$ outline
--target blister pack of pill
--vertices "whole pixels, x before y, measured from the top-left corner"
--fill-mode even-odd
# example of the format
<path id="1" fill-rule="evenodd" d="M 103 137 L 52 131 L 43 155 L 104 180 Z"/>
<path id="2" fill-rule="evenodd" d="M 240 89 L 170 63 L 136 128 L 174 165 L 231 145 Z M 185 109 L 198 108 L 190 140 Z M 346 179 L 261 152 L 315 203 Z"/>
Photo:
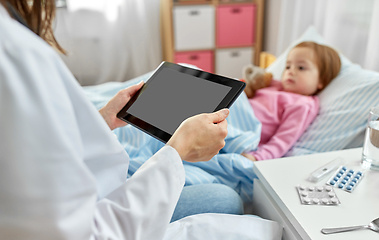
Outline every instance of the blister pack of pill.
<path id="1" fill-rule="evenodd" d="M 356 187 L 358 184 L 362 179 L 364 175 L 363 171 L 359 171 L 351 169 L 348 169 L 348 168 L 344 166 L 340 166 L 326 183 L 328 185 L 344 190 L 348 192 L 353 192 Z"/>
<path id="2" fill-rule="evenodd" d="M 340 202 L 335 192 L 334 191 L 333 187 L 329 186 L 308 186 L 298 185 L 300 186 L 296 186 L 300 199 L 301 203 L 305 205 L 336 205 L 340 204 Z"/>

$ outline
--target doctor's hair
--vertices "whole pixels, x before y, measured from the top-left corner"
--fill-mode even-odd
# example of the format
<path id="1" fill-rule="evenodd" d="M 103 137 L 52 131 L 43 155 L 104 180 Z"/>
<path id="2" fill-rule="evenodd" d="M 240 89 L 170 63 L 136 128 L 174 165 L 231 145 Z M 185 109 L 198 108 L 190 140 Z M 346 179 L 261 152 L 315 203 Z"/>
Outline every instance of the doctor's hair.
<path id="1" fill-rule="evenodd" d="M 315 63 L 318 69 L 319 73 L 320 82 L 322 85 L 322 89 L 315 94 L 319 93 L 323 89 L 339 74 L 341 66 L 341 61 L 338 52 L 332 48 L 324 45 L 318 44 L 314 42 L 309 41 L 307 42 L 302 42 L 295 46 L 294 48 L 300 47 L 304 47 L 313 50 L 315 57 Z"/>
<path id="2" fill-rule="evenodd" d="M 52 25 L 55 17 L 56 9 L 55 4 L 55 0 L 0 0 L 0 1 L 12 16 L 12 10 L 17 12 L 17 13 L 24 21 L 26 26 L 32 31 L 43 39 L 60 53 L 66 54 L 66 51 L 60 46 L 55 38 Z"/>

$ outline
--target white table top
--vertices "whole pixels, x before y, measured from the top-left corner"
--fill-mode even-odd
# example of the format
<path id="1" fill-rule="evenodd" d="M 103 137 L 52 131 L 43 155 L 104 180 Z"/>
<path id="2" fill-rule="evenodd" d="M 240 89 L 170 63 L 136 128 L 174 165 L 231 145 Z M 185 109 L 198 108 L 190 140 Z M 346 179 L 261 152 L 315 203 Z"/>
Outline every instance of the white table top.
<path id="1" fill-rule="evenodd" d="M 334 174 L 331 173 L 327 176 L 316 183 L 312 183 L 306 180 L 310 173 L 331 161 L 337 157 L 343 157 L 345 167 L 360 171 L 361 148 L 347 150 L 278 159 L 257 162 L 254 170 L 263 185 L 273 198 L 276 203 L 284 213 L 304 239 L 353 240 L 364 240 L 379 239 L 379 233 L 374 232 L 366 229 L 349 232 L 324 235 L 319 231 L 323 228 L 340 227 L 349 226 L 366 225 L 374 219 L 379 217 L 379 171 L 368 170 L 364 172 L 364 177 L 354 191 L 350 193 L 340 189 L 335 188 L 335 192 L 342 204 L 336 206 L 302 205 L 295 187 L 300 184 L 307 186 L 316 186 L 325 185 L 326 181 Z"/>

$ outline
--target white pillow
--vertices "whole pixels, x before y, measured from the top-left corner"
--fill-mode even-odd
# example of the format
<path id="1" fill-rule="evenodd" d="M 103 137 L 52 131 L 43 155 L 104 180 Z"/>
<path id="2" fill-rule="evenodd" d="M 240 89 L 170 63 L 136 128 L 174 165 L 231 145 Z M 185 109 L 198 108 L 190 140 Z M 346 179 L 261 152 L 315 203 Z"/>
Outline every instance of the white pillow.
<path id="1" fill-rule="evenodd" d="M 354 64 L 341 54 L 340 55 L 342 64 L 340 74 L 319 94 L 320 104 L 320 110 L 317 117 L 300 138 L 285 156 L 290 156 L 338 150 L 353 147 L 359 147 L 363 145 L 364 133 L 366 127 L 369 110 L 371 106 L 379 106 L 379 73 L 363 69 L 359 65 Z M 288 52 L 297 44 L 304 41 L 313 41 L 321 44 L 328 45 L 318 33 L 314 27 L 309 27 L 303 35 L 289 46 L 265 71 L 273 73 L 274 79 L 279 80 L 285 67 L 286 60 Z"/>

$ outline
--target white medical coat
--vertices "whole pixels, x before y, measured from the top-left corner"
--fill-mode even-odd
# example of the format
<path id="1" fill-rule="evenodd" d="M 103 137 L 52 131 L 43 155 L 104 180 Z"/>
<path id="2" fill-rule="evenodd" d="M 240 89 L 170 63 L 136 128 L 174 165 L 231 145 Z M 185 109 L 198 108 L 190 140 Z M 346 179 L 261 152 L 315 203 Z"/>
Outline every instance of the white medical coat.
<path id="1" fill-rule="evenodd" d="M 85 97 L 80 86 L 54 50 L 39 37 L 11 18 L 0 3 L 0 183 L 0 239 L 130 239 L 264 239 L 280 239 L 282 228 L 274 222 L 248 216 L 238 216 L 219 214 L 204 214 L 188 217 L 171 224 L 169 222 L 184 184 L 184 169 L 180 158 L 176 150 L 169 146 L 164 147 L 141 167 L 130 179 L 126 180 L 129 159 L 126 153 L 95 108 Z"/>

